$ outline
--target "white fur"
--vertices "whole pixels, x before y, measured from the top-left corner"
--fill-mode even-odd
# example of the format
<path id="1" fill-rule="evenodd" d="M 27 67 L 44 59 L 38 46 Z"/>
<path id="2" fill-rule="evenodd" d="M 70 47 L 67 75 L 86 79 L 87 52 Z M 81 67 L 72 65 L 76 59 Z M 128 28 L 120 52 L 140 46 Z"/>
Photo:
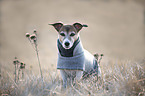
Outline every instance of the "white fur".
<path id="1" fill-rule="evenodd" d="M 69 49 L 73 46 L 74 40 L 70 35 L 72 33 L 76 34 L 75 33 L 74 31 L 70 32 L 67 34 L 66 32 L 62 31 L 61 30 L 60 34 L 63 33 L 66 35 L 61 37 L 63 37 L 62 45 L 65 49 Z M 71 45 L 67 46 L 65 45 L 66 41 L 67 42 Z M 70 38 L 72 39 L 69 39 Z"/>
<path id="2" fill-rule="evenodd" d="M 70 49 L 73 45 L 74 40 L 72 38 L 72 42 L 67 38 L 66 37 L 62 43 L 62 46 L 66 49 Z M 69 42 L 70 44 L 68 47 L 66 46 L 65 45 L 66 42 Z"/>

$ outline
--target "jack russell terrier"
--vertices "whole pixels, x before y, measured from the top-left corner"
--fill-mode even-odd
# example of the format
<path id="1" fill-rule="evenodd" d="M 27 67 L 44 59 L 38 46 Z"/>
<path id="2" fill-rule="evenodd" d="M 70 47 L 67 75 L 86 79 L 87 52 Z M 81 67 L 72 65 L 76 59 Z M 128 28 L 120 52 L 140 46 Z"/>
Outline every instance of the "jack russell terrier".
<path id="1" fill-rule="evenodd" d="M 87 25 L 83 25 L 80 23 L 75 23 L 71 25 L 69 25 L 61 23 L 55 23 L 53 24 L 49 24 L 51 25 L 57 30 L 58 34 L 57 46 L 58 48 L 58 54 L 57 69 L 60 69 L 60 73 L 62 77 L 63 81 L 63 85 L 65 89 L 66 88 L 68 84 L 72 84 L 74 80 L 79 80 L 84 76 L 87 74 L 96 73 L 97 76 L 101 76 L 101 71 L 99 65 L 96 60 L 95 57 L 86 50 L 84 49 L 80 40 L 79 33 L 80 30 L 84 27 L 88 27 Z"/>

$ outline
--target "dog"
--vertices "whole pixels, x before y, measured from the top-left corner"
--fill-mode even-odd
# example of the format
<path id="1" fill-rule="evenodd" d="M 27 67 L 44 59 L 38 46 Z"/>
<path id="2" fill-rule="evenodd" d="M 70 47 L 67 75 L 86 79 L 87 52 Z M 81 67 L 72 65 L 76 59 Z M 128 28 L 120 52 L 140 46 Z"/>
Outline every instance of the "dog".
<path id="1" fill-rule="evenodd" d="M 84 27 L 89 27 L 86 25 L 84 25 L 80 23 L 68 24 L 64 24 L 60 22 L 58 23 L 48 24 L 51 25 L 55 28 L 58 33 L 58 38 L 57 42 L 58 54 L 57 69 L 59 69 L 63 80 L 63 87 L 66 88 L 68 84 L 72 84 L 74 81 L 75 80 L 79 81 L 82 77 L 86 77 L 84 76 L 88 74 L 96 73 L 97 76 L 101 76 L 101 71 L 99 65 L 93 55 L 88 52 L 88 51 L 83 48 L 80 38 L 79 34 L 80 30 Z"/>

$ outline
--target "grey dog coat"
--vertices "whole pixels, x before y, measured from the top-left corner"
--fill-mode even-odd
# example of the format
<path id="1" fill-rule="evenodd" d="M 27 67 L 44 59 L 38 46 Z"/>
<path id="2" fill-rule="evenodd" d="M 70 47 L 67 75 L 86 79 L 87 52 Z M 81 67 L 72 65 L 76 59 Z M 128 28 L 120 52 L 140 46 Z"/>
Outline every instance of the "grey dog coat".
<path id="1" fill-rule="evenodd" d="M 88 51 L 83 48 L 82 43 L 81 43 L 79 38 L 74 42 L 73 46 L 69 49 L 64 49 L 60 41 L 59 40 L 58 38 L 57 42 L 58 50 L 58 54 L 57 69 L 61 69 L 76 70 L 81 70 L 86 72 L 90 72 L 93 69 L 97 69 L 94 71 L 98 72 L 98 65 L 96 60 L 93 55 L 88 52 Z"/>

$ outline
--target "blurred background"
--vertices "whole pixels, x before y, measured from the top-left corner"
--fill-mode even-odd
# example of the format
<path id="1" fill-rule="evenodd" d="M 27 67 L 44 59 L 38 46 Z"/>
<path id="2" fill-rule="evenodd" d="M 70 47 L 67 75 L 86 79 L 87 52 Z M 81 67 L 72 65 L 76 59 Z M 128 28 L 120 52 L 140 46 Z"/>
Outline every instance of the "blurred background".
<path id="1" fill-rule="evenodd" d="M 144 0 L 0 0 L 0 66 L 8 70 L 13 70 L 12 65 L 15 56 L 21 61 L 25 62 L 28 69 L 31 65 L 33 68 L 33 70 L 38 71 L 38 66 L 36 54 L 30 43 L 25 36 L 25 33 L 32 33 L 35 28 L 38 33 L 38 45 L 41 65 L 43 70 L 51 71 L 55 69 L 56 71 L 57 55 L 57 50 L 56 41 L 58 37 L 57 33 L 53 27 L 48 25 L 50 23 L 54 23 L 60 21 L 64 22 L 66 24 L 72 24 L 75 22 L 81 22 L 82 24 L 86 24 L 90 27 L 84 28 L 80 31 L 81 38 L 84 48 L 93 54 L 96 53 L 104 53 L 103 63 L 109 60 L 130 60 L 136 61 L 145 59 L 145 5 Z"/>

